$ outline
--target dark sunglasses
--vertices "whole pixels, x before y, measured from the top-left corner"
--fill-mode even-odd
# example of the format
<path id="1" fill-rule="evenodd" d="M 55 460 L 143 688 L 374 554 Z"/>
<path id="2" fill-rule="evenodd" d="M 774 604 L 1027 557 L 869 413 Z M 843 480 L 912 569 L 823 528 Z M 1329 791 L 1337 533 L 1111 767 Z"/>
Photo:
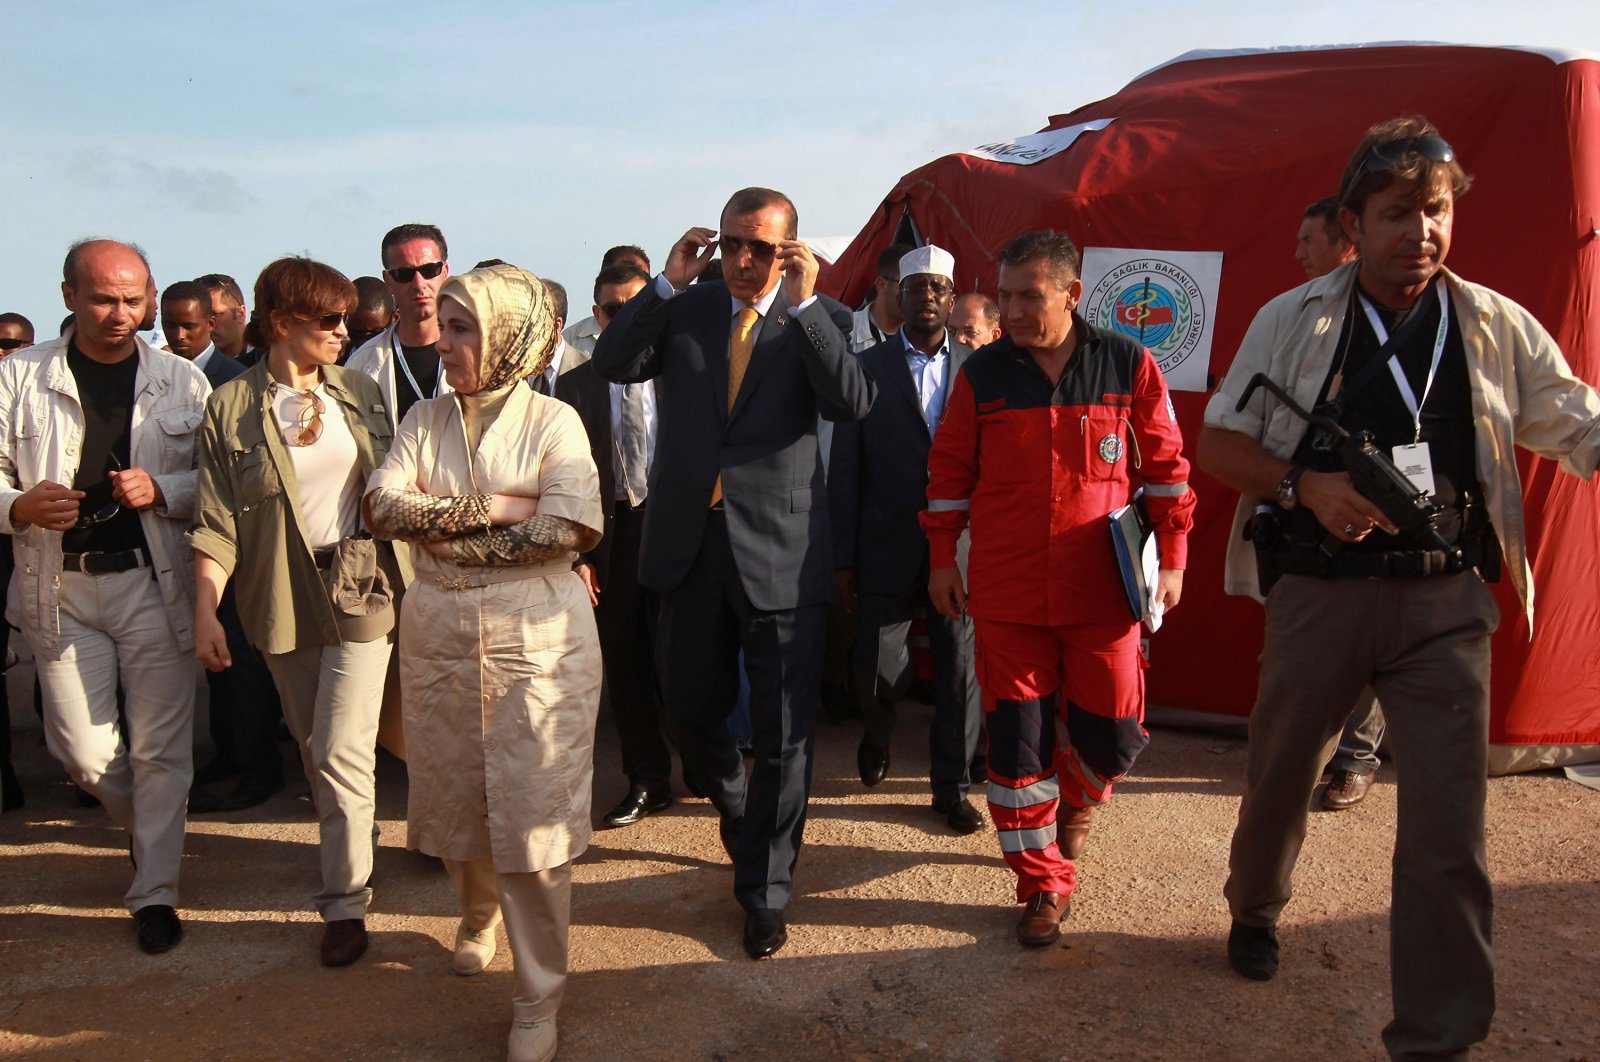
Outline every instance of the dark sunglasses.
<path id="1" fill-rule="evenodd" d="M 113 499 L 110 503 L 90 515 L 80 515 L 73 525 L 74 529 L 81 529 L 107 522 L 116 517 L 123 507 Z M 114 453 L 110 453 L 107 458 L 113 471 L 119 471 L 123 470 Z"/>
<path id="2" fill-rule="evenodd" d="M 1426 135 L 1407 138 L 1373 146 L 1363 164 L 1364 169 L 1372 172 L 1383 171 L 1402 164 L 1408 155 L 1419 154 L 1434 163 L 1445 164 L 1454 160 L 1455 154 L 1451 145 L 1439 136 Z"/>
<path id="3" fill-rule="evenodd" d="M 308 319 L 315 323 L 320 330 L 327 331 L 335 331 L 344 321 L 346 315 L 342 312 L 335 312 Z"/>
<path id="4" fill-rule="evenodd" d="M 615 317 L 625 305 L 625 301 L 617 300 L 602 304 L 598 307 L 601 312 L 608 320 Z"/>
<path id="5" fill-rule="evenodd" d="M 27 341 L 20 338 L 0 337 L 0 350 L 12 351 L 28 345 Z"/>
<path id="6" fill-rule="evenodd" d="M 386 275 L 396 283 L 408 284 L 420 273 L 423 278 L 431 280 L 439 276 L 445 267 L 445 263 L 441 261 L 435 261 L 416 266 L 404 266 L 385 270 Z"/>
<path id="7" fill-rule="evenodd" d="M 738 237 L 723 235 L 718 242 L 724 259 L 736 257 L 741 250 L 748 249 L 753 259 L 760 261 L 771 261 L 779 249 L 777 245 L 763 240 L 745 240 Z"/>

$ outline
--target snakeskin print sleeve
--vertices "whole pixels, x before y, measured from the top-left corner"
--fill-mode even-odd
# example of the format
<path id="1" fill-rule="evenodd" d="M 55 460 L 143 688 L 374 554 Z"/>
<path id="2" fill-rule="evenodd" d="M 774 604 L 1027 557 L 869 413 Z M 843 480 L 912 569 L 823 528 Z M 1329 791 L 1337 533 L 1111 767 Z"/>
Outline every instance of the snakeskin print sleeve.
<path id="1" fill-rule="evenodd" d="M 552 515 L 537 515 L 526 521 L 505 527 L 497 527 L 452 539 L 450 545 L 453 560 L 461 565 L 512 566 L 537 563 L 555 559 L 569 553 L 592 547 L 595 532 L 573 521 Z"/>
<path id="2" fill-rule="evenodd" d="M 438 542 L 489 531 L 491 494 L 477 494 L 449 497 L 436 496 L 420 492 L 393 488 L 380 488 L 369 495 L 367 501 L 373 532 L 383 536 L 404 541 L 423 543 Z"/>

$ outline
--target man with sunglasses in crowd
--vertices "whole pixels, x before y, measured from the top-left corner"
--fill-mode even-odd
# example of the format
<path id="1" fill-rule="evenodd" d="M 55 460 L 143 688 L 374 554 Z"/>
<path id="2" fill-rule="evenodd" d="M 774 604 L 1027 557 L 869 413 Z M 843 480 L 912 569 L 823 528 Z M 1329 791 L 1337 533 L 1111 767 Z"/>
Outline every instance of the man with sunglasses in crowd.
<path id="1" fill-rule="evenodd" d="M 0 357 L 7 356 L 17 351 L 33 345 L 35 336 L 34 329 L 31 321 L 20 313 L 7 312 L 0 314 Z"/>
<path id="2" fill-rule="evenodd" d="M 43 694 L 46 744 L 78 785 L 98 799 L 112 819 L 130 832 L 134 877 L 126 896 L 143 950 L 157 954 L 177 943 L 183 931 L 175 909 L 192 762 L 193 672 L 193 564 L 184 535 L 193 512 L 195 481 L 194 431 L 201 421 L 209 387 L 200 371 L 183 358 L 152 348 L 137 333 L 147 314 L 149 272 L 136 248 L 105 239 L 74 244 L 64 262 L 63 298 L 76 317 L 64 336 L 0 360 L 0 532 L 14 535 L 18 585 L 13 616 L 33 650 Z M 119 677 L 125 690 L 126 739 L 119 730 L 116 695 Z"/>
<path id="3" fill-rule="evenodd" d="M 437 315 L 438 292 L 450 274 L 444 234 L 434 225 L 411 223 L 394 227 L 383 238 L 380 248 L 384 282 L 395 301 L 395 322 L 351 354 L 346 367 L 366 373 L 377 381 L 392 423 L 397 426 L 414 403 L 451 391 L 440 370 L 436 344 L 440 333 Z"/>
<path id="4" fill-rule="evenodd" d="M 593 314 L 564 328 L 563 339 L 572 350 L 570 365 L 574 366 L 588 360 L 592 354 L 596 340 L 604 327 L 597 315 Z M 651 263 L 645 251 L 635 245 L 619 245 L 608 249 L 603 255 L 600 268 L 602 272 L 617 266 L 631 266 L 649 276 Z"/>
<path id="5" fill-rule="evenodd" d="M 1394 1016 L 1382 1036 L 1395 1058 L 1458 1058 L 1487 1035 L 1495 1004 L 1491 934 L 1492 894 L 1484 855 L 1490 641 L 1500 616 L 1488 586 L 1504 570 L 1531 616 L 1532 592 L 1514 442 L 1587 479 L 1600 461 L 1600 396 L 1572 375 L 1552 338 L 1527 311 L 1496 292 L 1457 277 L 1443 267 L 1451 244 L 1454 203 L 1471 185 L 1452 148 L 1426 120 L 1412 116 L 1378 124 L 1357 145 L 1340 183 L 1341 222 L 1358 249 L 1359 259 L 1274 299 L 1258 314 L 1208 409 L 1198 451 L 1201 466 L 1242 493 L 1226 565 L 1228 592 L 1257 596 L 1269 589 L 1258 698 L 1251 717 L 1249 761 L 1225 891 L 1234 918 L 1227 949 L 1230 966 L 1244 977 L 1267 981 L 1279 967 L 1275 926 L 1290 897 L 1291 874 L 1306 833 L 1308 804 L 1322 766 L 1360 690 L 1370 684 L 1383 705 L 1400 774 L 1400 813 L 1394 852 L 1390 945 Z M 1406 530 L 1355 485 L 1338 449 L 1264 389 L 1235 409 L 1258 372 L 1353 432 L 1364 431 L 1438 510 L 1428 525 Z M 1276 520 L 1253 523 L 1254 549 L 1239 532 L 1264 503 Z"/>
<path id="6" fill-rule="evenodd" d="M 219 353 L 238 362 L 247 368 L 253 365 L 263 352 L 246 348 L 245 333 L 247 316 L 242 289 L 232 276 L 218 273 L 209 273 L 195 279 L 210 293 L 213 318 L 212 339 Z"/>
<path id="7" fill-rule="evenodd" d="M 797 238 L 797 213 L 789 198 L 771 189 L 748 188 L 734 194 L 722 212 L 719 229 L 691 227 L 673 247 L 661 275 L 623 306 L 597 342 L 592 362 L 613 383 L 660 380 L 657 448 L 639 562 L 640 583 L 662 595 L 659 634 L 666 706 L 690 782 L 708 795 L 720 814 L 722 839 L 734 863 L 734 895 L 746 914 L 743 946 L 754 959 L 770 956 L 788 939 L 784 919 L 805 821 L 818 681 L 827 606 L 833 587 L 826 488 L 817 448 L 817 417 L 856 421 L 866 414 L 876 388 L 848 349 L 849 310 L 814 291 L 819 265 L 809 248 Z M 754 760 L 747 796 L 743 762 L 727 724 L 739 694 L 738 661 L 741 647 L 750 681 Z M 724 281 L 692 285 L 720 250 Z"/>

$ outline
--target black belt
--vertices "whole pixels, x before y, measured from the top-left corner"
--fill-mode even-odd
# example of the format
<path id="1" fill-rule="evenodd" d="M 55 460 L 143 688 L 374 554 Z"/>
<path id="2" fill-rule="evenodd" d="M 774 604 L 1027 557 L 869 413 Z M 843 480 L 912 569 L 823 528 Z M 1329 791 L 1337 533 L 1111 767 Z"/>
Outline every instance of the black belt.
<path id="1" fill-rule="evenodd" d="M 1460 546 L 1454 550 L 1417 550 L 1378 552 L 1336 552 L 1330 555 L 1319 547 L 1306 545 L 1287 545 L 1272 552 L 1272 563 L 1279 574 L 1307 575 L 1323 578 L 1424 578 L 1487 567 L 1490 559 L 1487 544 L 1480 539 Z"/>
<path id="2" fill-rule="evenodd" d="M 63 553 L 63 570 L 92 574 L 113 574 L 150 566 L 152 562 L 144 548 L 136 548 L 131 550 L 116 552 L 92 551 L 80 553 Z"/>

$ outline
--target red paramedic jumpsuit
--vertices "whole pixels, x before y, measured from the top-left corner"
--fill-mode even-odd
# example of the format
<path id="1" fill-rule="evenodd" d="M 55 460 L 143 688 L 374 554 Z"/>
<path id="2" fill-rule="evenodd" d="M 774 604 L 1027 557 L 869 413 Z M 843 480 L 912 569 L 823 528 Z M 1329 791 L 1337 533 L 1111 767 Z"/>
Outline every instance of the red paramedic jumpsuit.
<path id="1" fill-rule="evenodd" d="M 1091 325 L 1074 313 L 1073 328 L 1079 344 L 1054 386 L 1030 355 L 1006 337 L 970 356 L 955 382 L 929 455 L 928 509 L 921 514 L 933 568 L 956 566 L 956 540 L 971 521 L 967 608 L 975 623 L 977 675 L 987 715 L 989 806 L 1005 859 L 1018 876 L 1019 903 L 1043 890 L 1069 896 L 1076 885 L 1074 864 L 1058 851 L 1055 826 L 1058 799 L 1080 808 L 1101 804 L 1149 741 L 1143 728 L 1144 690 L 1138 625 L 1132 618 L 1113 552 L 1107 518 L 1141 486 L 1164 569 L 1183 569 L 1195 502 L 1180 433 L 1162 375 L 1152 355 L 1132 339 Z"/>

